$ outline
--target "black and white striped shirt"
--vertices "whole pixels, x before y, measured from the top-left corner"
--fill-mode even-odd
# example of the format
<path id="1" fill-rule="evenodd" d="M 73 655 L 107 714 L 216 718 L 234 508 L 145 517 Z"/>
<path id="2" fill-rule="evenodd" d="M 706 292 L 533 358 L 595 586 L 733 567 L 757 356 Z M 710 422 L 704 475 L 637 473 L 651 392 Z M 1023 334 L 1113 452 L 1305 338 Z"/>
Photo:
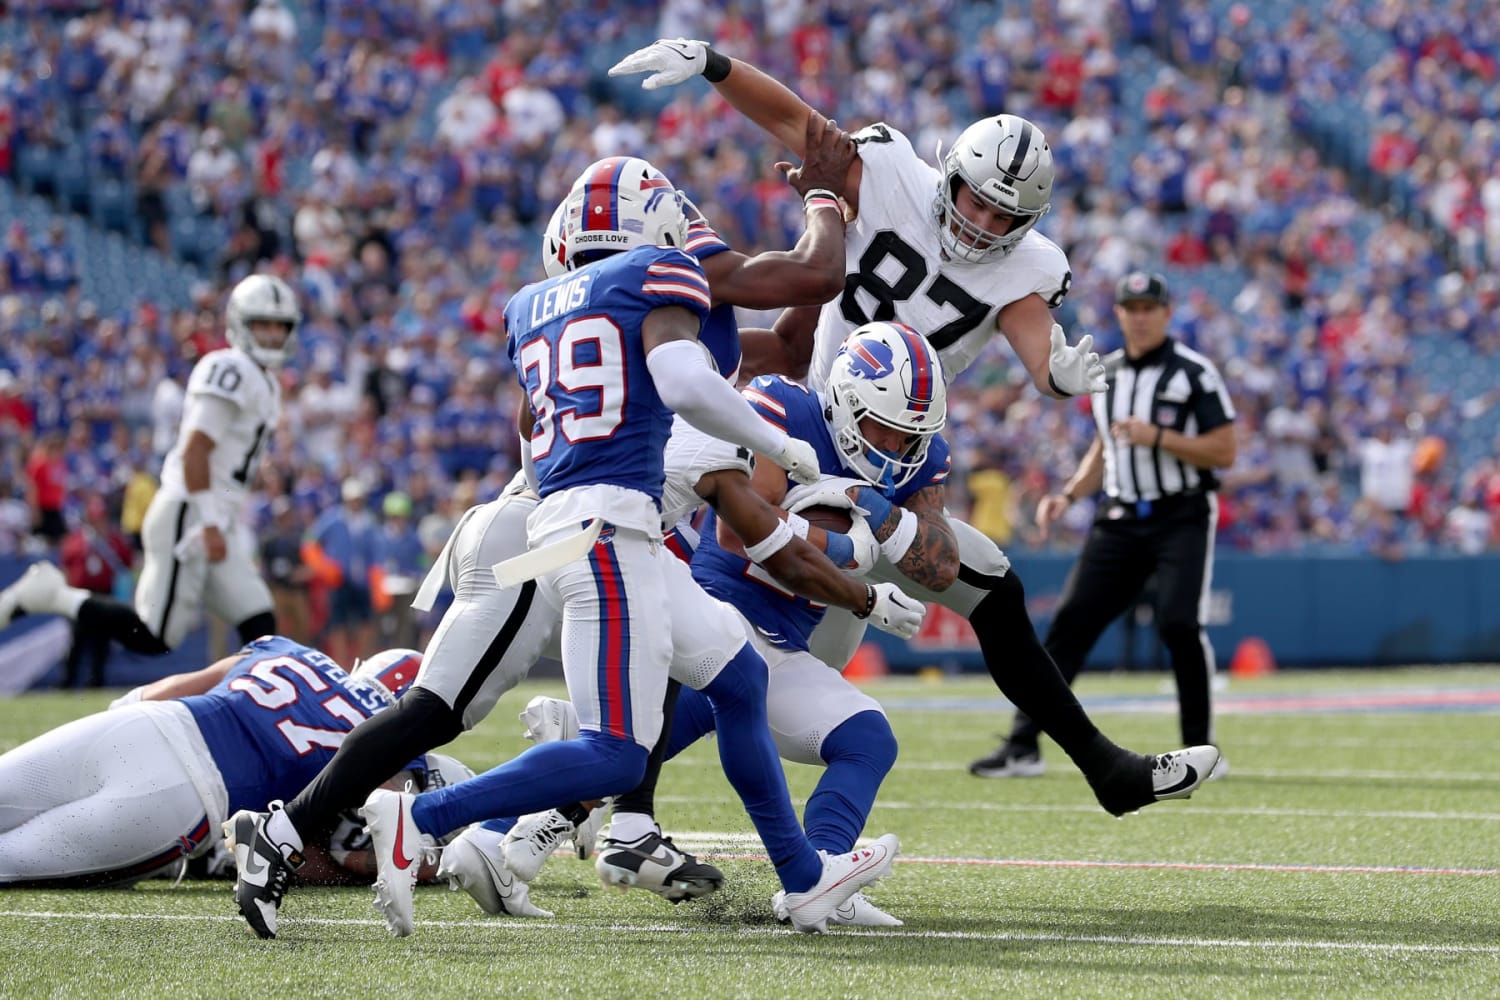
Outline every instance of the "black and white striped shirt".
<path id="1" fill-rule="evenodd" d="M 1232 421 L 1236 413 L 1217 369 L 1207 358 L 1169 337 L 1161 346 L 1132 361 L 1122 349 L 1105 357 L 1108 391 L 1092 396 L 1093 415 L 1103 447 L 1105 493 L 1113 499 L 1130 503 L 1216 490 L 1218 483 L 1213 471 L 1181 461 L 1164 449 L 1131 445 L 1115 439 L 1110 432 L 1110 424 L 1132 417 L 1194 437 Z"/>

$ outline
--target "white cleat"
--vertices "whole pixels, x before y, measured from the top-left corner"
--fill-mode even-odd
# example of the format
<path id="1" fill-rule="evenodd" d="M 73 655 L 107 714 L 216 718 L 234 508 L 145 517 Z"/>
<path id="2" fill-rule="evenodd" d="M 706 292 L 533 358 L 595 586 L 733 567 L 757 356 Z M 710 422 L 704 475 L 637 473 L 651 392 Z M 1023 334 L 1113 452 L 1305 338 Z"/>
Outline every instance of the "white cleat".
<path id="1" fill-rule="evenodd" d="M 789 920 L 797 930 L 806 933 L 824 933 L 834 912 L 861 890 L 888 874 L 899 851 L 899 839 L 893 834 L 884 834 L 868 846 L 840 855 L 823 855 L 823 874 L 817 883 L 807 891 L 786 894 L 783 899 Z"/>
<path id="2" fill-rule="evenodd" d="M 1221 754 L 1218 762 L 1213 769 L 1206 780 L 1209 782 L 1217 781 L 1225 777 L 1229 773 L 1230 767 L 1227 758 Z"/>
<path id="3" fill-rule="evenodd" d="M 503 838 L 505 865 L 522 881 L 529 883 L 537 877 L 543 864 L 562 843 L 575 834 L 575 825 L 555 809 L 521 817 L 516 824 Z"/>
<path id="4" fill-rule="evenodd" d="M 58 604 L 59 598 L 67 588 L 66 580 L 59 568 L 53 564 L 44 560 L 31 564 L 19 579 L 0 593 L 0 627 L 4 627 L 18 611 L 33 614 L 63 614 Z"/>
<path id="5" fill-rule="evenodd" d="M 464 831 L 444 848 L 436 874 L 448 880 L 451 889 L 466 891 L 487 914 L 523 917 L 551 918 L 554 914 L 533 905 L 529 899 L 529 885 L 518 877 L 505 865 L 500 836 L 485 830 L 477 824 Z"/>
<path id="6" fill-rule="evenodd" d="M 596 853 L 599 835 L 604 825 L 613 799 L 609 798 L 604 800 L 602 805 L 591 810 L 585 822 L 577 827 L 571 838 L 576 855 L 581 860 L 587 860 Z"/>
<path id="7" fill-rule="evenodd" d="M 1220 752 L 1215 746 L 1201 745 L 1158 755 L 1152 758 L 1152 777 L 1153 793 L 1156 801 L 1187 798 L 1208 779 L 1220 761 Z"/>
<path id="8" fill-rule="evenodd" d="M 904 922 L 880 909 L 862 892 L 856 892 L 848 901 L 836 908 L 829 918 L 829 925 L 842 926 L 886 927 L 903 926 Z M 786 891 L 778 891 L 771 899 L 773 913 L 779 922 L 786 923 L 790 921 L 785 902 Z"/>
<path id="9" fill-rule="evenodd" d="M 519 715 L 519 720 L 526 724 L 525 738 L 537 743 L 553 742 L 577 738 L 580 731 L 575 709 L 570 701 L 543 696 L 536 696 L 529 701 L 526 707 Z"/>
<path id="10" fill-rule="evenodd" d="M 412 795 L 376 788 L 359 811 L 367 823 L 377 864 L 374 905 L 382 914 L 391 933 L 399 938 L 414 933 L 414 890 L 425 846 L 411 811 Z"/>

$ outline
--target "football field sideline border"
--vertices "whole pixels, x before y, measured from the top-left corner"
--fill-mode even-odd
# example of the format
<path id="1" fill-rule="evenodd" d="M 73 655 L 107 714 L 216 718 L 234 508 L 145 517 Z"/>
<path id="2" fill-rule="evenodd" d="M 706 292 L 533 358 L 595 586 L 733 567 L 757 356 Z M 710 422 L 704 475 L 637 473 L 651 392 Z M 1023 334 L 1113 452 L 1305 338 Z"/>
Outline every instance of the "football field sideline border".
<path id="1" fill-rule="evenodd" d="M 1133 935 L 1073 934 L 1012 931 L 921 931 L 892 928 L 869 929 L 841 928 L 835 937 L 1034 942 L 1142 947 L 1207 948 L 1258 950 L 1308 950 L 1377 953 L 1500 955 L 1500 945 L 1436 944 L 1325 940 L 1156 937 Z M 488 920 L 436 920 L 419 922 L 418 929 L 489 929 L 597 934 L 602 928 L 619 933 L 715 934 L 741 936 L 787 935 L 795 932 L 783 927 L 615 923 L 601 926 L 597 923 L 572 923 L 556 920 L 496 919 Z M 240 916 L 227 915 L 0 910 L 0 919 L 11 918 L 60 921 L 83 920 L 242 923 Z M 384 927 L 384 920 L 372 918 L 282 918 L 286 926 Z"/>

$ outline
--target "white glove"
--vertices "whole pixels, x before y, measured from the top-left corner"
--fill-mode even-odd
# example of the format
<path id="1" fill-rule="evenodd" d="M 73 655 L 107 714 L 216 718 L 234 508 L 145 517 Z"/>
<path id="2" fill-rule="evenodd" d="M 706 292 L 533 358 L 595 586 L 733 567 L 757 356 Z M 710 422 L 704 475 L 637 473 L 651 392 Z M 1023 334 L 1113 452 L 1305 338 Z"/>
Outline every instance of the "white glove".
<path id="1" fill-rule="evenodd" d="M 852 517 L 850 528 L 846 533 L 854 546 L 854 566 L 844 567 L 846 571 L 855 576 L 863 576 L 875 567 L 881 556 L 880 546 L 864 517 L 856 515 Z"/>
<path id="2" fill-rule="evenodd" d="M 776 464 L 786 470 L 790 477 L 797 483 L 808 484 L 816 483 L 822 476 L 816 451 L 810 443 L 789 436 L 781 450 L 767 456 Z"/>
<path id="3" fill-rule="evenodd" d="M 869 485 L 865 480 L 838 476 L 824 476 L 814 483 L 796 486 L 789 490 L 783 499 L 781 506 L 787 511 L 798 512 L 808 507 L 825 506 L 854 511 L 855 504 L 847 492 L 851 488 Z"/>
<path id="4" fill-rule="evenodd" d="M 909 596 L 892 583 L 879 583 L 873 585 L 875 593 L 875 602 L 867 620 L 883 631 L 908 640 L 916 634 L 926 614 L 926 607 L 924 603 Z"/>
<path id="5" fill-rule="evenodd" d="M 680 84 L 694 76 L 701 75 L 706 67 L 708 44 L 702 41 L 679 38 L 675 39 L 661 39 L 626 56 L 609 69 L 608 75 L 613 77 L 641 73 L 652 73 L 642 83 L 643 89 L 650 90 Z"/>
<path id="6" fill-rule="evenodd" d="M 1068 346 L 1062 326 L 1054 323 L 1051 329 L 1051 348 L 1049 362 L 1049 376 L 1053 389 L 1068 395 L 1080 395 L 1086 393 L 1098 393 L 1106 391 L 1105 368 L 1097 353 L 1092 350 L 1093 339 L 1091 334 L 1083 336 L 1076 346 Z"/>

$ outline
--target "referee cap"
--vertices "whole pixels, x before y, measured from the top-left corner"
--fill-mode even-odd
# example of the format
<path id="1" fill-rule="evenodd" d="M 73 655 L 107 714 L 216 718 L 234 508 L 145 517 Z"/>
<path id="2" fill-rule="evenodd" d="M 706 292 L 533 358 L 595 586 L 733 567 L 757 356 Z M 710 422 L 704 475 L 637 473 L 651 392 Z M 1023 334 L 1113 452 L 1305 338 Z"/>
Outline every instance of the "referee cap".
<path id="1" fill-rule="evenodd" d="M 1167 305 L 1170 301 L 1165 277 L 1157 272 L 1135 271 L 1124 276 L 1116 286 L 1115 301 L 1118 305 L 1133 301 L 1147 301 L 1160 305 Z"/>

